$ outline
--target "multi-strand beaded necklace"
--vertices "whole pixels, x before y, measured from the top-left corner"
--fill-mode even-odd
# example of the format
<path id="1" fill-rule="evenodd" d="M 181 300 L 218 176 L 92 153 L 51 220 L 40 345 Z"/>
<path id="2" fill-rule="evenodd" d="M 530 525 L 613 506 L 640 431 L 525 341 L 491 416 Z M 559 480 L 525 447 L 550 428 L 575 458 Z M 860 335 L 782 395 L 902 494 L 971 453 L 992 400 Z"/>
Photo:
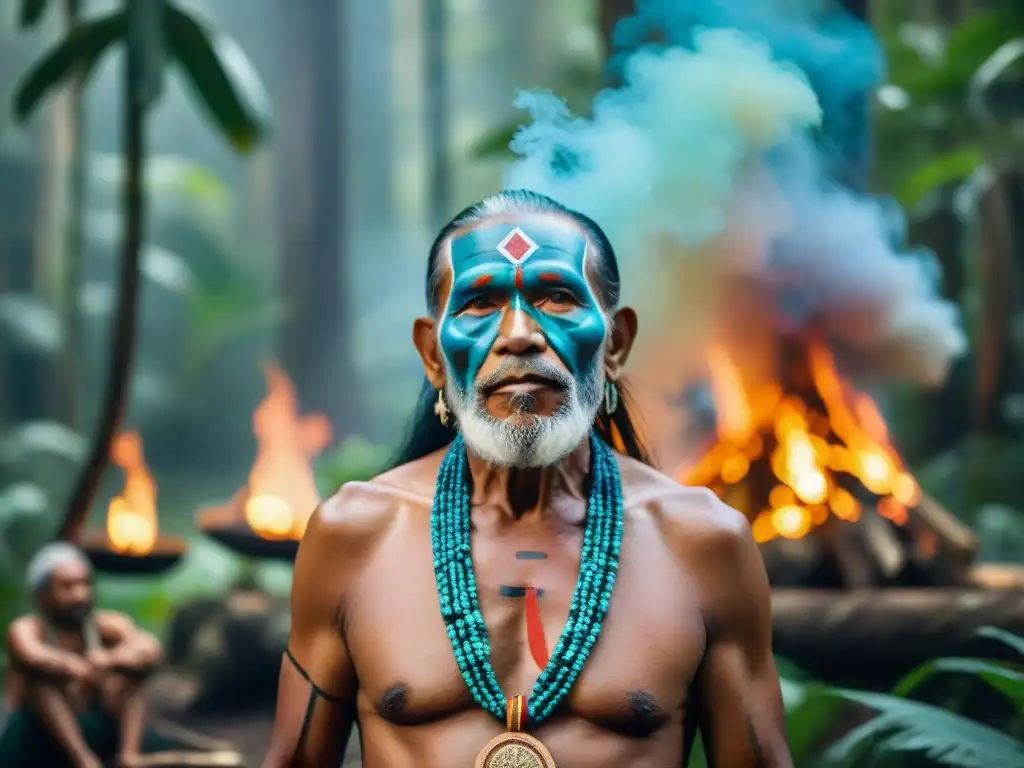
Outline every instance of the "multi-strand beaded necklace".
<path id="1" fill-rule="evenodd" d="M 515 722 L 535 726 L 544 722 L 564 699 L 579 676 L 599 636 L 608 608 L 616 577 L 622 536 L 622 495 L 618 464 L 612 451 L 595 433 L 591 435 L 591 482 L 579 575 L 564 628 L 529 698 L 514 697 L 524 707 L 517 713 Z M 431 516 L 434 565 L 440 608 L 458 665 L 471 694 L 482 708 L 517 731 L 521 728 L 512 725 L 513 700 L 505 697 L 490 661 L 490 644 L 479 602 L 471 552 L 471 492 L 466 450 L 461 436 L 456 436 L 440 466 Z"/>

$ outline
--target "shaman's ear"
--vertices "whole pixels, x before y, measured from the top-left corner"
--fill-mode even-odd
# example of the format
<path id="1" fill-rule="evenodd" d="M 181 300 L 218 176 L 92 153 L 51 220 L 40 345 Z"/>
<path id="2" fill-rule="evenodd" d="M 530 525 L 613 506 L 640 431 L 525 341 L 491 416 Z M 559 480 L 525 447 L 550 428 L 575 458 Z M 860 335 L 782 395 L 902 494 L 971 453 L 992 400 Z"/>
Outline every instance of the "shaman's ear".
<path id="1" fill-rule="evenodd" d="M 605 369 L 608 380 L 617 381 L 620 377 L 635 340 L 638 328 L 638 319 L 635 311 L 629 307 L 621 307 L 614 314 L 612 319 L 613 325 L 605 350 Z"/>
<path id="2" fill-rule="evenodd" d="M 413 327 L 413 341 L 422 361 L 426 378 L 437 389 L 442 389 L 445 383 L 445 371 L 442 354 L 437 337 L 436 323 L 433 318 L 422 317 L 415 319 Z"/>

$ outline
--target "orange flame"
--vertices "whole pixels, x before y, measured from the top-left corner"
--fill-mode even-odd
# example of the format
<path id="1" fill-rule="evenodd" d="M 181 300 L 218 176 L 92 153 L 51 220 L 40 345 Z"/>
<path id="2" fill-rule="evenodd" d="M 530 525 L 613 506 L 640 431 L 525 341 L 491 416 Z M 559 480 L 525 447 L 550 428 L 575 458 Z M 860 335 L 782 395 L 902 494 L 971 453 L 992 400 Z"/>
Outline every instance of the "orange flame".
<path id="1" fill-rule="evenodd" d="M 137 431 L 123 431 L 114 438 L 110 460 L 125 472 L 125 482 L 123 490 L 111 500 L 107 511 L 106 531 L 109 544 L 115 551 L 140 556 L 151 553 L 157 540 L 158 528 L 156 501 L 157 497 L 157 486 L 145 463 L 141 437 Z"/>
<path id="2" fill-rule="evenodd" d="M 257 455 L 250 474 L 245 512 L 245 518 L 249 526 L 261 536 L 270 539 L 301 538 L 311 515 L 320 501 L 316 487 L 311 462 L 333 439 L 331 423 L 322 414 L 298 415 L 298 403 L 293 384 L 282 369 L 269 364 L 264 367 L 269 393 L 254 412 L 253 427 L 257 442 Z"/>
<path id="3" fill-rule="evenodd" d="M 765 508 L 748 510 L 756 540 L 763 542 L 780 536 L 799 540 L 830 517 L 853 521 L 861 514 L 860 502 L 842 484 L 843 475 L 854 478 L 878 499 L 877 512 L 898 524 L 906 523 L 908 510 L 919 499 L 919 488 L 890 442 L 885 422 L 873 401 L 865 394 L 851 391 L 839 376 L 831 353 L 821 341 L 811 341 L 806 348 L 810 383 L 824 407 L 809 406 L 802 398 L 784 392 L 776 381 L 747 390 L 727 349 L 719 344 L 710 350 L 708 358 L 712 392 L 718 413 L 718 439 L 680 479 L 687 484 L 711 487 L 723 495 L 746 478 L 755 460 L 767 454 L 773 477 Z"/>

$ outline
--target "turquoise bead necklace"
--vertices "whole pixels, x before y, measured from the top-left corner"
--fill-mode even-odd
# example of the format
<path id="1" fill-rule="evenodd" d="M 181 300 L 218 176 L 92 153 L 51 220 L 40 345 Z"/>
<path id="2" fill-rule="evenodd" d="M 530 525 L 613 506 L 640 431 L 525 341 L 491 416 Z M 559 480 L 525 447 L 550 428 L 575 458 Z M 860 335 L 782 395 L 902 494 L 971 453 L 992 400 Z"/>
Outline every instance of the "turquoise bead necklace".
<path id="1" fill-rule="evenodd" d="M 567 621 L 546 666 L 527 701 L 527 721 L 532 727 L 543 723 L 570 692 L 597 641 L 606 616 L 617 573 L 623 526 L 623 504 L 618 464 L 610 447 L 597 434 L 591 434 L 591 484 L 578 580 L 571 601 Z M 506 720 L 506 699 L 491 664 L 488 633 L 480 608 L 471 552 L 471 488 L 465 446 L 461 434 L 455 438 L 440 465 L 431 515 L 433 560 L 441 613 L 464 681 L 477 703 L 500 721 Z"/>

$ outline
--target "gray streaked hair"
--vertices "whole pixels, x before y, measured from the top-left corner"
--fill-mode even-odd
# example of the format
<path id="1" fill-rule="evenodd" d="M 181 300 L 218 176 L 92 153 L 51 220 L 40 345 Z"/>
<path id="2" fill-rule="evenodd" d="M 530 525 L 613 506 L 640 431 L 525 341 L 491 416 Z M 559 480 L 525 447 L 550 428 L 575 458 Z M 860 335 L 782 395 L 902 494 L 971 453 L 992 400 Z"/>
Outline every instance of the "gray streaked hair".
<path id="1" fill-rule="evenodd" d="M 620 298 L 620 278 L 616 257 L 611 244 L 604 232 L 592 219 L 579 212 L 568 208 L 550 197 L 528 190 L 506 190 L 490 196 L 460 212 L 441 230 L 431 247 L 428 260 L 427 279 L 427 303 L 432 315 L 436 317 L 442 308 L 439 299 L 439 290 L 445 267 L 445 260 L 441 257 L 453 235 L 461 228 L 481 222 L 493 217 L 509 215 L 549 214 L 562 216 L 574 222 L 583 232 L 596 252 L 597 294 L 606 312 L 616 309 Z"/>
<path id="2" fill-rule="evenodd" d="M 49 587 L 53 572 L 62 565 L 73 563 L 80 563 L 91 570 L 91 565 L 84 553 L 76 546 L 67 542 L 54 542 L 43 546 L 33 557 L 26 568 L 26 584 L 30 593 L 35 596 Z"/>

